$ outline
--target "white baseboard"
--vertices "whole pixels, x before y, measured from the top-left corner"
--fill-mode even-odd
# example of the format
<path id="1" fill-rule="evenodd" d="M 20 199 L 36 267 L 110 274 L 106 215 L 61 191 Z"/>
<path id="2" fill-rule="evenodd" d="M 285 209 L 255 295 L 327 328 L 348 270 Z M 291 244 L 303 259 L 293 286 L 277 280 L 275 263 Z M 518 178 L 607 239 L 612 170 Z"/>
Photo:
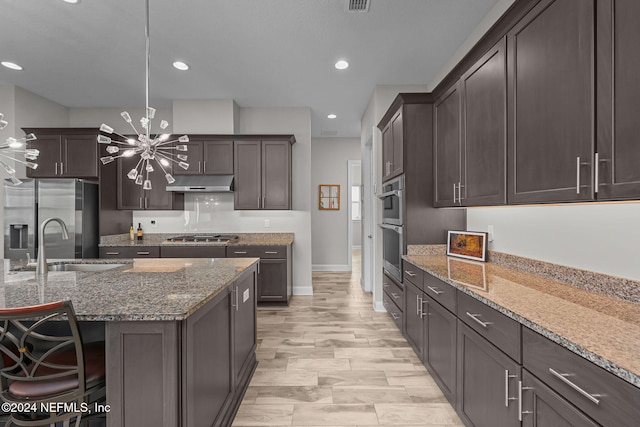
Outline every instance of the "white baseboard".
<path id="1" fill-rule="evenodd" d="M 387 311 L 383 305 L 384 304 L 380 301 L 381 302 L 374 302 L 373 307 L 376 312 L 385 312 Z"/>
<path id="2" fill-rule="evenodd" d="M 338 271 L 342 272 L 343 271 L 350 271 L 352 270 L 350 266 L 348 265 L 312 265 L 312 271 Z"/>
<path id="3" fill-rule="evenodd" d="M 304 286 L 297 286 L 293 285 L 292 291 L 293 295 L 313 295 L 313 289 L 312 285 Z"/>

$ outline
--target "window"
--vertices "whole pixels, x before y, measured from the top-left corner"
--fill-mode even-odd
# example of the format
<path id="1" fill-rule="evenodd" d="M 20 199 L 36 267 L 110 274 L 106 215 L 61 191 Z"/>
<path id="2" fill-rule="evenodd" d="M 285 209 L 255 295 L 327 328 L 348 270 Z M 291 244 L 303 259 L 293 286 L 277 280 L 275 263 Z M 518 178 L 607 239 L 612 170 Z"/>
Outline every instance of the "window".
<path id="1" fill-rule="evenodd" d="M 361 186 L 351 186 L 351 219 L 355 221 L 357 220 L 361 220 Z"/>

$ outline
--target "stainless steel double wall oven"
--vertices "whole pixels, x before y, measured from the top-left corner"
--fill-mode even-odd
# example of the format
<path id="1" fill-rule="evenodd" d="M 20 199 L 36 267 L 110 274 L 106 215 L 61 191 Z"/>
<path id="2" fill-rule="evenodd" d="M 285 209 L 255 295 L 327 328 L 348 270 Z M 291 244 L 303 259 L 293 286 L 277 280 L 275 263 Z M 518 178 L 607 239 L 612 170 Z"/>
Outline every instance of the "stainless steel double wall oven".
<path id="1" fill-rule="evenodd" d="M 402 256 L 406 251 L 406 242 L 404 234 L 404 201 L 403 197 L 404 189 L 404 176 L 403 175 L 392 180 L 383 183 L 383 192 L 379 196 L 383 203 L 383 210 L 381 227 L 383 232 L 383 267 L 387 272 L 401 282 L 402 280 Z"/>

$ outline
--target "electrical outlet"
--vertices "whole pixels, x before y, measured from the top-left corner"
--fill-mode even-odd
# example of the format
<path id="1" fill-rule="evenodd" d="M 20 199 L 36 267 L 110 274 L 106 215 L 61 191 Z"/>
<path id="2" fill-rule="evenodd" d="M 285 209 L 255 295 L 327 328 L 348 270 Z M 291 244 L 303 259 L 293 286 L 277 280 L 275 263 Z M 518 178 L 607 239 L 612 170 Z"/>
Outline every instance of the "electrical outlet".
<path id="1" fill-rule="evenodd" d="M 492 225 L 488 225 L 488 240 L 489 242 L 493 242 L 494 240 L 494 226 Z"/>
<path id="2" fill-rule="evenodd" d="M 156 228 L 157 226 L 157 224 L 155 220 L 151 220 L 151 226 L 152 228 Z"/>
<path id="3" fill-rule="evenodd" d="M 270 221 L 269 219 L 265 219 L 264 222 L 264 226 L 265 228 L 269 228 L 270 226 Z"/>

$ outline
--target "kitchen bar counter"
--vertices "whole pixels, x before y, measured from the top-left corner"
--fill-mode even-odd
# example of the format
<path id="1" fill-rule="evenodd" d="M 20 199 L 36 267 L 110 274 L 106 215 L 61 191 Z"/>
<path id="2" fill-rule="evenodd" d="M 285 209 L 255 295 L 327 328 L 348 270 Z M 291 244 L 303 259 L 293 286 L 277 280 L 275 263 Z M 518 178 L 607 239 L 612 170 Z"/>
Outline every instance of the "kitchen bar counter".
<path id="1" fill-rule="evenodd" d="M 0 306 L 11 307 L 31 305 L 67 299 L 73 301 L 78 320 L 103 321 L 167 321 L 184 320 L 228 286 L 246 270 L 258 262 L 258 258 L 177 259 L 143 259 L 109 260 L 101 263 L 125 263 L 120 267 L 99 272 L 49 271 L 46 282 L 36 281 L 34 271 L 10 271 L 8 259 L 4 262 L 3 280 L 0 290 Z M 100 263 L 101 260 L 85 260 L 90 263 Z M 83 262 L 74 259 L 72 263 Z"/>
<path id="2" fill-rule="evenodd" d="M 476 299 L 481 301 L 511 318 L 634 385 L 640 388 L 640 304 L 572 286 L 558 281 L 489 262 L 485 263 L 469 261 L 440 255 L 408 255 L 403 258 Z"/>
<path id="3" fill-rule="evenodd" d="M 143 241 L 130 241 L 128 234 L 105 236 L 101 237 L 100 247 L 131 246 L 137 247 L 142 246 L 232 246 L 289 245 L 293 244 L 294 240 L 294 233 L 225 233 L 239 236 L 238 240 L 227 242 L 181 242 L 183 241 L 171 242 L 165 240 L 180 233 L 150 233 L 144 235 Z M 183 234 L 199 234 L 197 233 L 182 233 Z M 213 234 L 208 232 L 200 234 Z"/>

